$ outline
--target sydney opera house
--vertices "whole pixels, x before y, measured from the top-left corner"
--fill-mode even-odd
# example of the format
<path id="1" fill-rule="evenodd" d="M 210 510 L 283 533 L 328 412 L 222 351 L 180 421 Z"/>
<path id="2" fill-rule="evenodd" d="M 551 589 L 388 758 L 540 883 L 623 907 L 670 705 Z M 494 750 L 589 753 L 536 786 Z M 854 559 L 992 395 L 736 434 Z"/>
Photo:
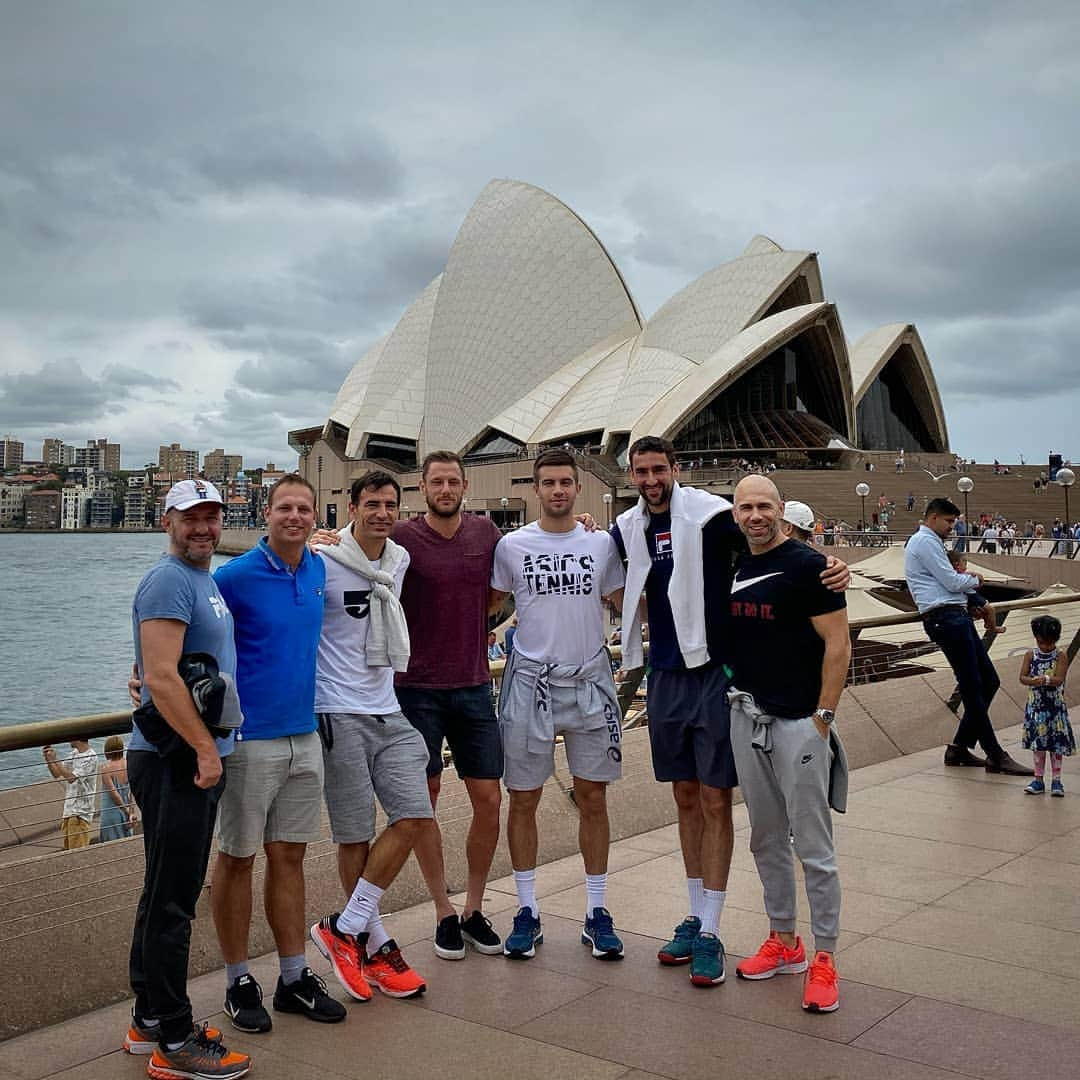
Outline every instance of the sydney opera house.
<path id="1" fill-rule="evenodd" d="M 289 436 L 332 519 L 342 513 L 347 480 L 375 462 L 401 472 L 407 501 L 418 462 L 432 449 L 453 449 L 466 457 L 475 508 L 520 519 L 529 460 L 540 446 L 569 444 L 582 450 L 598 481 L 618 497 L 616 476 L 631 441 L 642 434 L 664 434 L 686 458 L 803 457 L 808 464 L 852 463 L 858 451 L 947 451 L 946 421 L 930 362 L 914 325 L 891 323 L 848 343 L 835 304 L 826 300 L 816 253 L 786 250 L 765 236 L 754 236 L 740 256 L 709 271 L 676 294 L 646 321 L 609 253 L 588 226 L 555 196 L 525 183 L 496 179 L 484 189 L 462 223 L 443 270 L 409 306 L 393 329 L 358 360 L 337 394 L 325 424 Z"/>

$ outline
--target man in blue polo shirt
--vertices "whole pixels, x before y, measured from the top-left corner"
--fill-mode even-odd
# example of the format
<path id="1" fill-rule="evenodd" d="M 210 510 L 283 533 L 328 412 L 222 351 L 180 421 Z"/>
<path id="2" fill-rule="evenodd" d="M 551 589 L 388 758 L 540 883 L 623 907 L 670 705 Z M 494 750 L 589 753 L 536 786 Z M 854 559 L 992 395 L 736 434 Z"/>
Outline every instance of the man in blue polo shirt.
<path id="1" fill-rule="evenodd" d="M 268 533 L 255 548 L 220 568 L 213 577 L 234 618 L 237 659 L 237 684 L 245 721 L 234 751 L 226 762 L 226 787 L 219 806 L 217 842 L 219 850 L 211 893 L 213 916 L 226 966 L 225 1010 L 235 1028 L 248 1032 L 268 1032 L 273 1023 L 262 1003 L 262 990 L 248 969 L 248 943 L 252 904 L 252 870 L 259 846 L 266 852 L 265 909 L 278 951 L 281 971 L 273 1001 L 275 1011 L 298 1013 L 323 1023 L 344 1020 L 345 1008 L 327 994 L 324 983 L 305 965 L 306 928 L 303 862 L 306 844 L 319 838 L 324 763 L 314 711 L 316 655 L 322 626 L 325 567 L 305 546 L 315 520 L 315 491 L 299 474 L 287 474 L 270 489 L 266 513 Z"/>

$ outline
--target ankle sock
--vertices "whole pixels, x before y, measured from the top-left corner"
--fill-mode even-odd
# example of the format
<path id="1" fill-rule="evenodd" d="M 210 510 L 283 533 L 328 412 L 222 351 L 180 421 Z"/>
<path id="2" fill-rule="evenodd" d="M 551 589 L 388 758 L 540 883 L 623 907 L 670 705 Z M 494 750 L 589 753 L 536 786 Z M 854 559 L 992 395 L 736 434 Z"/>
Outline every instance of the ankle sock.
<path id="1" fill-rule="evenodd" d="M 606 872 L 602 874 L 592 875 L 586 874 L 585 878 L 587 894 L 586 917 L 590 917 L 595 908 L 606 908 L 606 882 L 607 876 Z"/>
<path id="2" fill-rule="evenodd" d="M 536 869 L 514 870 L 513 874 L 520 908 L 529 907 L 534 917 L 538 917 L 539 913 L 536 895 Z"/>
<path id="3" fill-rule="evenodd" d="M 358 882 L 344 910 L 338 915 L 337 924 L 340 932 L 357 935 L 366 931 L 369 923 L 377 915 L 379 902 L 384 890 L 362 878 Z"/>
<path id="4" fill-rule="evenodd" d="M 699 919 L 703 918 L 705 901 L 703 879 L 687 877 L 687 881 L 689 900 L 689 914 Z"/>
<path id="5" fill-rule="evenodd" d="M 283 984 L 290 985 L 298 981 L 301 977 L 306 966 L 306 958 L 305 953 L 288 956 L 279 956 L 279 963 L 280 973 Z"/>
<path id="6" fill-rule="evenodd" d="M 377 909 L 374 916 L 369 922 L 367 928 L 368 939 L 366 944 L 365 951 L 369 957 L 375 954 L 390 938 L 382 922 L 380 913 Z"/>
<path id="7" fill-rule="evenodd" d="M 231 988 L 238 978 L 249 973 L 249 965 L 247 959 L 233 964 L 226 963 L 225 973 L 227 988 Z"/>
<path id="8" fill-rule="evenodd" d="M 704 889 L 704 907 L 701 932 L 717 935 L 720 918 L 726 897 L 726 891 Z"/>

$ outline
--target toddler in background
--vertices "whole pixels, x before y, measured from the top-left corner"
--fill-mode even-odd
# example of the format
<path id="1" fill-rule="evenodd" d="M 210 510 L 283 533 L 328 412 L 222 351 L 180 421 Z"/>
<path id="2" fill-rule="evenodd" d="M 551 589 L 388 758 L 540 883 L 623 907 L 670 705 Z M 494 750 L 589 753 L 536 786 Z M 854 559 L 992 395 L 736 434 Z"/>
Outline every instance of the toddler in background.
<path id="1" fill-rule="evenodd" d="M 973 616 L 981 619 L 987 631 L 996 634 L 1004 632 L 1004 627 L 997 626 L 996 614 L 991 604 L 979 592 L 968 595 L 968 610 Z M 950 564 L 959 573 L 967 573 L 967 562 L 966 553 L 949 549 L 947 553 Z"/>
<path id="2" fill-rule="evenodd" d="M 1064 694 L 1064 686 L 1068 665 L 1067 654 L 1056 647 L 1062 631 L 1061 622 L 1053 616 L 1042 615 L 1032 619 L 1031 626 L 1038 647 L 1026 651 L 1020 670 L 1020 682 L 1030 688 L 1025 712 L 1023 746 L 1033 750 L 1035 777 L 1024 790 L 1027 794 L 1043 794 L 1046 756 L 1050 752 L 1052 773 L 1051 796 L 1063 797 L 1065 793 L 1061 778 L 1062 758 L 1070 755 L 1077 749 Z"/>

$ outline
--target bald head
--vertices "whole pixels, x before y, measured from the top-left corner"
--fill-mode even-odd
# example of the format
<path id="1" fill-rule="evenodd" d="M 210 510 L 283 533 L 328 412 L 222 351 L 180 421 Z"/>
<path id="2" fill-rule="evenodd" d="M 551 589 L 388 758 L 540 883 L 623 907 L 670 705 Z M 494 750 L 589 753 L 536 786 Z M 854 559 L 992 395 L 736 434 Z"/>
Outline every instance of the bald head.
<path id="1" fill-rule="evenodd" d="M 734 495 L 734 516 L 737 524 L 746 537 L 752 554 L 761 554 L 779 545 L 787 539 L 781 531 L 780 526 L 783 509 L 783 503 L 776 485 L 768 477 L 751 474 L 738 483 Z"/>

